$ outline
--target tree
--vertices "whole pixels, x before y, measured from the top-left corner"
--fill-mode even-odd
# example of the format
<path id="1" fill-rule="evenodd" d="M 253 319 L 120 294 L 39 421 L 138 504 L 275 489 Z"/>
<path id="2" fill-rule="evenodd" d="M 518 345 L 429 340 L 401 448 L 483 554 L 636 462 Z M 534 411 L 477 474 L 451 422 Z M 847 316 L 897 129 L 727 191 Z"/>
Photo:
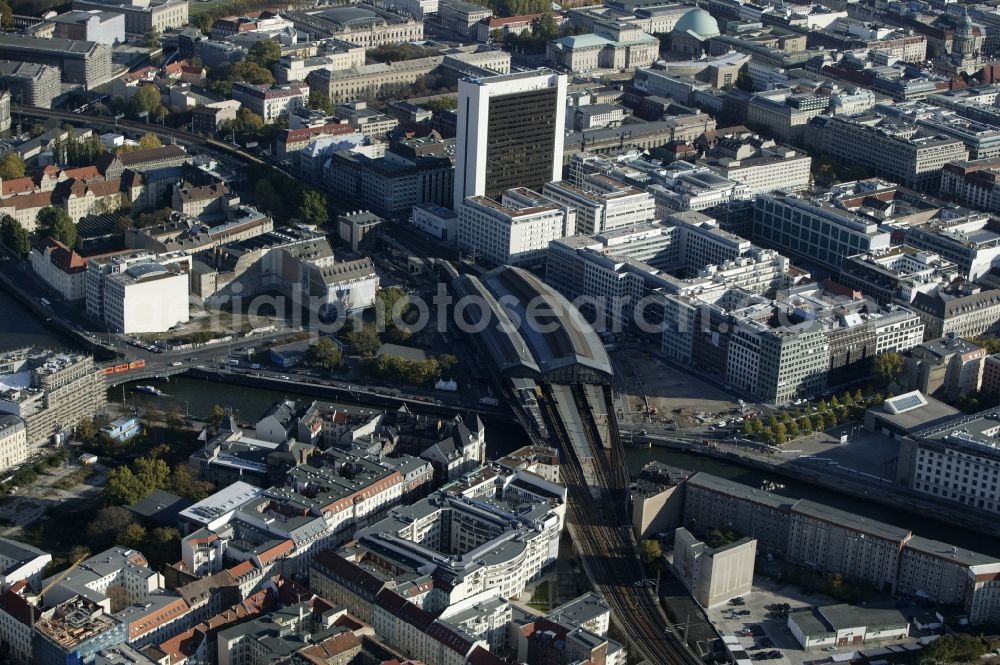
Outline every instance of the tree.
<path id="1" fill-rule="evenodd" d="M 302 218 L 307 224 L 318 226 L 325 224 L 329 218 L 326 199 L 324 195 L 317 190 L 310 188 L 303 188 L 300 202 L 298 208 L 298 216 Z"/>
<path id="2" fill-rule="evenodd" d="M 925 665 L 940 663 L 969 662 L 977 661 L 987 652 L 987 644 L 979 637 L 967 634 L 943 635 L 929 644 L 921 651 L 920 664 Z"/>
<path id="3" fill-rule="evenodd" d="M 437 359 L 443 375 L 450 376 L 455 367 L 457 366 L 458 360 L 456 356 L 449 354 L 441 354 Z"/>
<path id="4" fill-rule="evenodd" d="M 118 534 L 124 530 L 127 526 L 135 521 L 131 512 L 120 506 L 107 506 L 98 510 L 93 519 L 87 526 L 85 531 L 89 545 L 92 549 L 100 551 L 114 544 L 118 538 Z"/>
<path id="5" fill-rule="evenodd" d="M 281 49 L 280 45 L 276 40 L 270 39 L 255 42 L 250 48 L 246 57 L 246 62 L 255 64 L 266 69 L 269 69 L 278 62 L 281 56 Z"/>
<path id="6" fill-rule="evenodd" d="M 334 342 L 330 339 L 322 336 L 315 344 L 311 345 L 306 355 L 306 361 L 310 364 L 327 369 L 333 369 L 339 366 L 342 362 L 342 355 L 340 350 Z"/>
<path id="7" fill-rule="evenodd" d="M 548 41 L 558 38 L 560 35 L 560 30 L 558 25 L 551 13 L 547 12 L 541 16 L 533 20 L 531 24 L 532 34 L 536 37 Z"/>
<path id="8" fill-rule="evenodd" d="M 409 305 L 409 295 L 401 288 L 395 286 L 379 290 L 376 296 L 376 307 L 377 315 L 381 321 L 390 324 L 394 324 L 395 319 L 402 320 L 402 317 Z"/>
<path id="9" fill-rule="evenodd" d="M 369 357 L 373 356 L 377 352 L 381 345 L 377 332 L 374 326 L 370 324 L 365 324 L 347 334 L 347 339 L 355 353 L 362 356 Z"/>
<path id="10" fill-rule="evenodd" d="M 144 527 L 137 523 L 133 522 L 125 527 L 125 528 L 119 535 L 117 542 L 119 545 L 130 548 L 138 548 L 146 538 L 147 533 Z"/>
<path id="11" fill-rule="evenodd" d="M 171 471 L 166 462 L 163 459 L 146 457 L 137 459 L 134 464 L 134 472 L 139 480 L 146 489 L 146 494 L 155 489 L 164 489 L 169 487 Z"/>
<path id="12" fill-rule="evenodd" d="M 161 36 L 160 31 L 156 28 L 152 28 L 146 37 L 146 46 L 151 49 L 158 49 L 161 44 Z"/>
<path id="13" fill-rule="evenodd" d="M 321 111 L 329 115 L 333 115 L 334 111 L 334 106 L 328 95 L 318 90 L 311 90 L 308 102 L 308 108 Z"/>
<path id="14" fill-rule="evenodd" d="M 213 491 L 214 487 L 210 482 L 197 479 L 192 473 L 191 468 L 186 464 L 182 463 L 173 468 L 170 478 L 170 490 L 176 494 L 197 501 L 199 501 L 209 496 Z"/>
<path id="15" fill-rule="evenodd" d="M 27 230 L 19 223 L 8 215 L 4 215 L 0 223 L 0 238 L 5 246 L 22 259 L 27 257 L 30 251 L 30 242 Z"/>
<path id="16" fill-rule="evenodd" d="M 162 147 L 162 143 L 157 135 L 148 131 L 138 141 L 140 149 L 150 149 Z"/>
<path id="17" fill-rule="evenodd" d="M 825 420 L 822 414 L 817 413 L 817 414 L 813 416 L 813 430 L 817 432 L 822 432 L 825 428 Z"/>
<path id="18" fill-rule="evenodd" d="M 796 421 L 793 420 L 786 425 L 787 434 L 790 439 L 796 439 L 800 434 L 799 427 Z"/>
<path id="19" fill-rule="evenodd" d="M 69 559 L 71 563 L 76 563 L 91 557 L 91 551 L 86 545 L 75 545 L 70 551 Z"/>
<path id="20" fill-rule="evenodd" d="M 744 437 L 748 437 L 752 435 L 754 431 L 753 426 L 749 420 L 744 420 L 742 428 L 742 432 Z"/>
<path id="21" fill-rule="evenodd" d="M 79 422 L 76 429 L 76 437 L 80 440 L 86 443 L 92 443 L 97 440 L 98 430 L 92 418 L 84 417 Z"/>
<path id="22" fill-rule="evenodd" d="M 147 495 L 153 489 L 144 487 L 141 481 L 128 466 L 123 466 L 112 470 L 108 473 L 106 485 L 104 489 L 104 498 L 106 503 L 111 506 L 118 506 L 133 505 Z"/>
<path id="23" fill-rule="evenodd" d="M 148 533 L 142 544 L 142 550 L 155 570 L 176 560 L 179 550 L 180 532 L 174 527 L 157 527 Z"/>
<path id="24" fill-rule="evenodd" d="M 896 382 L 902 373 L 904 362 L 902 357 L 899 353 L 893 352 L 887 352 L 876 356 L 872 360 L 872 372 L 883 386 L 888 386 Z"/>
<path id="25" fill-rule="evenodd" d="M 0 3 L 0 28 L 7 31 L 13 27 L 13 12 L 9 4 L 5 1 Z"/>
<path id="26" fill-rule="evenodd" d="M 656 561 L 660 560 L 663 554 L 662 547 L 658 540 L 646 539 L 641 542 L 640 550 L 641 558 L 644 564 L 648 565 Z"/>
<path id="27" fill-rule="evenodd" d="M 136 117 L 144 117 L 144 115 L 157 119 L 161 115 L 163 108 L 159 91 L 155 85 L 151 84 L 145 84 L 140 86 L 129 102 L 129 110 L 132 115 Z"/>
<path id="28" fill-rule="evenodd" d="M 784 443 L 787 439 L 787 429 L 785 423 L 778 423 L 773 429 L 773 434 L 775 439 L 777 443 Z"/>
<path id="29" fill-rule="evenodd" d="M 23 177 L 26 171 L 26 165 L 22 158 L 16 153 L 12 151 L 5 154 L 0 161 L 0 179 L 7 180 L 15 179 Z"/>
<path id="30" fill-rule="evenodd" d="M 208 423 L 214 428 L 218 427 L 226 416 L 226 412 L 219 404 L 213 404 L 209 411 L 208 418 Z"/>
<path id="31" fill-rule="evenodd" d="M 420 105 L 433 112 L 438 113 L 443 111 L 454 110 L 457 106 L 457 100 L 455 96 L 448 95 L 450 96 L 439 97 L 425 101 Z"/>
<path id="32" fill-rule="evenodd" d="M 976 345 L 985 348 L 988 354 L 992 355 L 1000 352 L 1000 338 L 984 335 L 984 336 L 971 337 L 970 341 Z"/>
<path id="33" fill-rule="evenodd" d="M 77 231 L 75 226 L 66 211 L 61 208 L 50 207 L 42 208 L 38 213 L 36 221 L 43 234 L 47 235 L 61 242 L 68 247 L 72 248 L 77 242 Z"/>
<path id="34" fill-rule="evenodd" d="M 265 126 L 263 118 L 247 108 L 242 108 L 237 113 L 236 120 L 226 121 L 219 127 L 223 134 L 234 133 L 240 140 L 245 142 L 252 139 L 258 139 Z"/>
<path id="35" fill-rule="evenodd" d="M 258 208 L 264 211 L 270 211 L 276 206 L 276 195 L 273 186 L 269 180 L 261 179 L 256 184 L 254 194 Z"/>
<path id="36" fill-rule="evenodd" d="M 230 82 L 237 81 L 241 81 L 255 85 L 272 85 L 275 80 L 273 74 L 265 67 L 255 62 L 247 61 L 242 61 L 229 66 L 227 73 L 224 68 L 217 68 L 223 70 L 227 74 L 226 79 Z"/>
<path id="37" fill-rule="evenodd" d="M 836 427 L 838 423 L 838 419 L 835 413 L 830 412 L 825 415 L 825 425 L 827 429 Z"/>

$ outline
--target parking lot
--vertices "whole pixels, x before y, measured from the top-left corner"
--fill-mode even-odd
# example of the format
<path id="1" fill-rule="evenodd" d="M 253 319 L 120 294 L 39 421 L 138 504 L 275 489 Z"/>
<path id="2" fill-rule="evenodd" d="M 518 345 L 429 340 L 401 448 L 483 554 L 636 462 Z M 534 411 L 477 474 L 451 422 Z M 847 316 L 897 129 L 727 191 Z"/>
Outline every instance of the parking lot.
<path id="1" fill-rule="evenodd" d="M 821 649 L 803 650 L 789 630 L 785 618 L 775 616 L 774 605 L 787 605 L 790 611 L 813 606 L 831 604 L 836 602 L 822 595 L 803 593 L 799 588 L 788 585 L 768 585 L 765 579 L 765 586 L 754 585 L 752 592 L 743 596 L 744 605 L 721 605 L 707 610 L 710 619 L 722 635 L 736 635 L 751 657 L 761 662 L 776 665 L 799 665 L 827 660 L 836 653 L 836 649 L 828 651 Z M 780 654 L 780 658 L 764 658 L 758 654 L 773 654 Z M 846 646 L 840 650 L 846 652 L 854 650 Z M 750 630 L 757 631 L 757 635 L 751 634 Z"/>

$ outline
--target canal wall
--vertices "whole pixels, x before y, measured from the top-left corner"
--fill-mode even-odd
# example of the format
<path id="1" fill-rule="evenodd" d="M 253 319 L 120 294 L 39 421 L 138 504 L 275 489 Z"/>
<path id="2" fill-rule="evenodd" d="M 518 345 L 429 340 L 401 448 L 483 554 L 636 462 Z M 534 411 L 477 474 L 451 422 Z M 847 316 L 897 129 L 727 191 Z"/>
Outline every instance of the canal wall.
<path id="1" fill-rule="evenodd" d="M 40 320 L 45 322 L 52 331 L 71 342 L 75 346 L 90 352 L 98 359 L 110 359 L 116 357 L 116 353 L 111 349 L 82 334 L 43 306 L 36 298 L 27 293 L 6 274 L 0 271 L 0 285 L 8 294 Z"/>
<path id="2" fill-rule="evenodd" d="M 387 409 L 397 409 L 404 405 L 416 411 L 451 418 L 458 412 L 467 411 L 474 411 L 488 424 L 492 422 L 507 425 L 514 425 L 518 424 L 509 410 L 501 408 L 486 408 L 480 407 L 475 409 L 435 402 L 432 398 L 420 396 L 391 395 L 379 392 L 375 388 L 364 391 L 353 391 L 332 385 L 319 383 L 308 383 L 265 376 L 241 374 L 221 370 L 201 368 L 189 368 L 183 375 L 196 379 L 275 391 L 287 391 L 348 404 L 355 402 L 368 406 L 375 406 Z"/>

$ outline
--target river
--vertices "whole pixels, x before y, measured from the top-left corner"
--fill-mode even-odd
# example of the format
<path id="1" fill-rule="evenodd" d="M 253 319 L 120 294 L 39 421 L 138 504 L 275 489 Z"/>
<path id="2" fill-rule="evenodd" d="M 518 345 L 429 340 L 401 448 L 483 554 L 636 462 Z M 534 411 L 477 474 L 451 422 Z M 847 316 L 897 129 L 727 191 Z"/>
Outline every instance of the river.
<path id="1" fill-rule="evenodd" d="M 1000 557 L 1000 539 L 985 538 L 949 524 L 783 477 L 745 468 L 725 461 L 663 448 L 627 449 L 626 454 L 630 472 L 636 474 L 647 461 L 656 460 L 685 469 L 706 472 L 758 488 L 769 481 L 782 485 L 775 493 L 792 498 L 805 498 L 911 529 L 919 535 Z M 214 403 L 231 408 L 241 422 L 254 422 L 274 401 L 287 397 L 309 399 L 313 398 L 288 392 L 253 388 L 178 377 L 155 383 L 166 395 L 159 398 L 136 392 L 131 384 L 124 387 L 124 401 L 142 408 L 171 409 L 203 417 Z M 7 294 L 0 292 L 0 349 L 31 345 L 66 348 L 69 342 L 53 333 Z M 487 423 L 487 454 L 493 458 L 525 445 L 528 439 L 519 428 Z M 110 401 L 122 403 L 123 391 L 121 387 L 109 391 Z M 351 411 L 367 408 L 353 404 L 343 406 Z"/>

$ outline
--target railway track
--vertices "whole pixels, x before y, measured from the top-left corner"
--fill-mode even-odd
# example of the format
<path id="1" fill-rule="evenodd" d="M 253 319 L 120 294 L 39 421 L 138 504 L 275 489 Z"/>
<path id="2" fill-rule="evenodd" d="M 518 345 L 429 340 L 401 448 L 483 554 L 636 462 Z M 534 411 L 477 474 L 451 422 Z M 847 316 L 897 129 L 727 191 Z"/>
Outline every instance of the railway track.
<path id="1" fill-rule="evenodd" d="M 612 608 L 612 616 L 631 649 L 651 663 L 667 665 L 700 665 L 701 661 L 675 637 L 653 591 L 645 585 L 645 575 L 627 513 L 628 474 L 624 464 L 624 454 L 612 409 L 608 409 L 609 448 L 603 445 L 585 387 L 575 385 L 568 388 L 576 410 L 583 422 L 595 485 L 588 483 L 583 472 L 584 465 L 558 414 L 555 401 L 566 396 L 565 388 L 544 387 L 541 405 L 554 442 L 561 451 L 560 467 L 563 481 L 568 487 L 567 515 L 589 576 Z M 602 388 L 601 397 L 608 406 L 609 394 Z"/>
<path id="2" fill-rule="evenodd" d="M 208 151 L 217 153 L 250 164 L 265 166 L 267 162 L 221 141 L 184 130 L 165 126 L 109 117 L 78 114 L 67 111 L 30 106 L 17 106 L 12 113 L 45 120 L 52 118 L 77 123 L 129 129 L 138 132 L 148 132 L 172 138 L 180 143 L 199 146 Z"/>

